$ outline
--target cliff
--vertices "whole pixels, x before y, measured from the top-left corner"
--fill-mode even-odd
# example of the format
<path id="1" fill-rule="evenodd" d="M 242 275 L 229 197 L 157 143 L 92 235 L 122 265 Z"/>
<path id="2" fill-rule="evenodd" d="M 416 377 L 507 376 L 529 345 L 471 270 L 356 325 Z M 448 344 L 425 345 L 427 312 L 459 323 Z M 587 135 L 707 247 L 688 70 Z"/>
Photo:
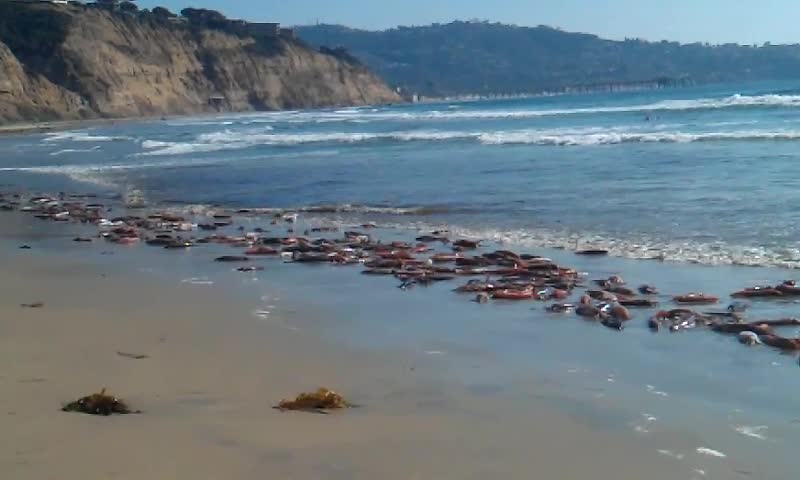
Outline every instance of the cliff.
<path id="1" fill-rule="evenodd" d="M 111 12 L 103 9 L 77 6 L 1 3 L 0 8 L 0 122 L 35 121 L 187 114 L 221 111 L 270 110 L 398 102 L 400 98 L 377 77 L 360 64 L 313 50 L 301 42 L 284 38 L 254 37 L 235 32 L 201 27 L 172 19 L 158 18 L 148 12 Z"/>

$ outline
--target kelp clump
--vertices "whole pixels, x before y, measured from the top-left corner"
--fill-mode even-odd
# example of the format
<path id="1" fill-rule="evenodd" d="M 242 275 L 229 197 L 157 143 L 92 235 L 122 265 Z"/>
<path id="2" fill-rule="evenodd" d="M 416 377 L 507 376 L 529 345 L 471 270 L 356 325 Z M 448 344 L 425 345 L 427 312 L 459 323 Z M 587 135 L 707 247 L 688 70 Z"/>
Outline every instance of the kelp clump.
<path id="1" fill-rule="evenodd" d="M 109 416 L 113 414 L 123 414 L 142 413 L 139 411 L 132 411 L 124 401 L 114 396 L 106 394 L 106 389 L 104 388 L 99 393 L 95 393 L 81 398 L 62 407 L 62 411 L 82 413 L 86 414 L 104 416 Z"/>
<path id="2" fill-rule="evenodd" d="M 339 410 L 354 407 L 339 394 L 326 388 L 320 388 L 312 393 L 302 393 L 292 400 L 282 400 L 275 408 L 284 411 L 301 411 L 321 413 L 326 413 L 331 410 Z"/>

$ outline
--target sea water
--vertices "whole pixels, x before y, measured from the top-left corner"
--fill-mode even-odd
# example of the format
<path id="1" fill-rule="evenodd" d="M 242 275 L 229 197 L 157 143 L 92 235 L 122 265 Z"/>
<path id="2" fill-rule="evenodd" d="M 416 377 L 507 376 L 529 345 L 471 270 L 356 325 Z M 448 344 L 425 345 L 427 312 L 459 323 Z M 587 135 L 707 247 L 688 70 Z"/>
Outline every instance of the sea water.
<path id="1" fill-rule="evenodd" d="M 419 231 L 448 227 L 454 235 L 489 240 L 490 245 L 545 255 L 599 278 L 621 272 L 632 284 L 655 283 L 666 294 L 701 290 L 722 296 L 751 284 L 773 283 L 795 276 L 800 263 L 797 180 L 800 176 L 800 84 L 766 83 L 629 93 L 242 114 L 132 122 L 44 134 L 0 138 L 0 189 L 118 193 L 140 189 L 150 202 L 199 211 L 211 205 L 233 208 L 269 207 L 299 209 L 301 227 L 325 224 L 347 226 L 377 220 L 382 237 L 411 239 Z M 251 279 L 209 261 L 210 251 L 144 253 L 146 248 L 118 254 L 135 257 L 138 269 L 179 277 L 195 289 L 227 284 L 252 297 L 254 314 L 269 320 L 280 299 L 315 314 L 286 327 L 316 329 L 337 340 L 377 349 L 401 348 L 435 359 L 452 376 L 482 392 L 509 388 L 521 381 L 539 385 L 541 398 L 607 430 L 625 431 L 682 465 L 724 478 L 792 478 L 791 453 L 800 436 L 796 397 L 800 382 L 797 359 L 765 348 L 747 349 L 733 339 L 701 331 L 651 335 L 641 312 L 624 332 L 613 332 L 568 316 L 551 316 L 538 303 L 477 305 L 452 292 L 452 283 L 402 292 L 392 279 L 361 276 L 356 269 L 269 263 L 268 269 Z M 800 304 L 767 302 L 754 305 L 752 318 L 797 316 Z M 569 252 L 581 248 L 606 248 L 612 258 L 579 258 Z"/>

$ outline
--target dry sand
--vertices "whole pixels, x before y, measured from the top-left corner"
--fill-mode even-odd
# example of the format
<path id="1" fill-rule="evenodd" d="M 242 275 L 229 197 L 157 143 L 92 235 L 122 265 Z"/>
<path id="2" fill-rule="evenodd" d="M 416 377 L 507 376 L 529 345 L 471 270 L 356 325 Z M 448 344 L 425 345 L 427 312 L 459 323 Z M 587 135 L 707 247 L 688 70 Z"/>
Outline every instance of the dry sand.
<path id="1" fill-rule="evenodd" d="M 254 318 L 250 309 L 211 287 L 171 284 L 139 273 L 116 270 L 6 246 L 0 254 L 0 478 L 20 480 L 165 479 L 480 479 L 492 478 L 549 479 L 632 479 L 689 478 L 684 467 L 636 444 L 633 438 L 603 433 L 536 400 L 534 383 L 496 394 L 477 394 L 454 382 L 440 381 L 434 369 L 423 360 L 395 352 L 380 354 L 350 350 L 329 343 L 308 331 L 287 329 L 284 322 Z M 329 415 L 278 412 L 270 407 L 281 398 L 322 385 L 339 390 L 362 408 Z M 143 414 L 103 418 L 58 411 L 61 404 L 104 387 L 124 398 Z M 148 359 L 136 360 L 117 355 L 118 351 L 150 355 Z M 44 301 L 43 309 L 24 309 L 20 303 Z"/>

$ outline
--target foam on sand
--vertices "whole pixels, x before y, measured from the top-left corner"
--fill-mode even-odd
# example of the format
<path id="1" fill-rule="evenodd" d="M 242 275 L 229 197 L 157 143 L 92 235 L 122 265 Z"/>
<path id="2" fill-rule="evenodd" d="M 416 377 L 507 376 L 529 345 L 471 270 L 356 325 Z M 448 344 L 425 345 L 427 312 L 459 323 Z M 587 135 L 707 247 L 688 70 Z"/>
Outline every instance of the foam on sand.
<path id="1" fill-rule="evenodd" d="M 704 455 L 720 458 L 726 458 L 727 456 L 726 454 L 719 451 L 704 447 L 700 447 L 696 449 L 697 453 Z"/>
<path id="2" fill-rule="evenodd" d="M 516 229 L 484 228 L 430 222 L 423 218 L 415 219 L 409 218 L 403 221 L 381 221 L 381 227 L 427 232 L 435 230 L 449 230 L 453 236 L 478 239 L 519 248 L 550 248 L 570 251 L 575 250 L 578 241 L 583 245 L 590 245 L 594 248 L 607 251 L 609 256 L 641 260 L 674 262 L 716 266 L 727 265 L 800 269 L 800 249 L 749 245 L 738 245 L 721 241 L 708 241 L 700 239 L 667 239 L 644 234 L 638 235 L 632 232 L 624 238 L 597 232 L 576 232 L 543 227 L 529 227 Z M 327 226 L 348 227 L 362 222 L 361 213 L 378 213 L 386 215 L 401 215 L 405 217 L 428 214 L 463 212 L 456 208 L 437 208 L 429 211 L 426 207 L 406 208 L 393 212 L 393 208 L 382 207 L 373 211 L 361 212 L 357 207 L 349 211 L 344 208 L 336 213 L 353 213 L 352 218 L 333 218 L 320 215 L 331 212 L 309 210 L 310 214 L 320 213 L 307 217 L 306 221 Z M 651 394 L 662 396 L 668 395 L 648 385 Z"/>
<path id="3" fill-rule="evenodd" d="M 735 431 L 740 434 L 745 436 L 759 440 L 767 440 L 766 435 L 761 432 L 765 432 L 768 428 L 767 426 L 749 426 L 741 425 L 735 427 Z"/>

